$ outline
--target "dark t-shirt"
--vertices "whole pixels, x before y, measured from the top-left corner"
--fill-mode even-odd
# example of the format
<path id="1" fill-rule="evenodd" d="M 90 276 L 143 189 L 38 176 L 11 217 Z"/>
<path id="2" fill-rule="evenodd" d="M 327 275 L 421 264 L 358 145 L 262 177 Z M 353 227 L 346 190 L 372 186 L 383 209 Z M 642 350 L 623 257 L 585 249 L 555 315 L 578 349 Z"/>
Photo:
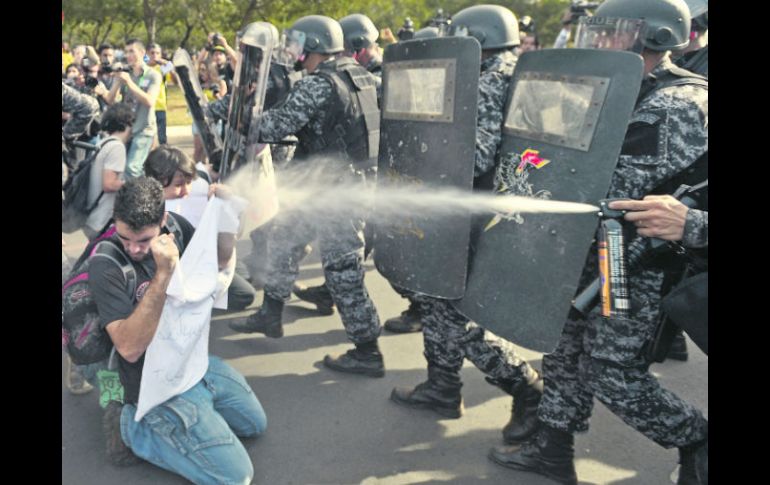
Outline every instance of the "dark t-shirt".
<path id="1" fill-rule="evenodd" d="M 226 84 L 228 93 L 232 91 L 232 84 L 234 77 L 234 70 L 229 62 L 226 62 L 222 68 L 218 68 L 218 72 L 220 79 L 224 80 Z"/>
<path id="2" fill-rule="evenodd" d="M 136 293 L 130 297 L 127 293 L 123 273 L 116 264 L 104 258 L 97 258 L 92 261 L 89 270 L 90 288 L 100 316 L 100 324 L 103 329 L 111 322 L 128 318 L 133 312 L 135 307 L 145 294 L 148 286 L 156 271 L 155 261 L 151 254 L 141 262 L 137 262 L 130 260 L 137 274 Z M 116 352 L 120 379 L 125 391 L 124 399 L 125 403 L 137 403 L 140 383 L 144 360 L 144 354 L 134 363 L 128 362 Z M 193 226 L 181 216 L 173 214 L 183 234 L 182 252 L 193 236 L 194 230 Z M 119 248 L 123 247 L 116 233 L 110 238 Z M 164 227 L 162 233 L 170 232 Z"/>

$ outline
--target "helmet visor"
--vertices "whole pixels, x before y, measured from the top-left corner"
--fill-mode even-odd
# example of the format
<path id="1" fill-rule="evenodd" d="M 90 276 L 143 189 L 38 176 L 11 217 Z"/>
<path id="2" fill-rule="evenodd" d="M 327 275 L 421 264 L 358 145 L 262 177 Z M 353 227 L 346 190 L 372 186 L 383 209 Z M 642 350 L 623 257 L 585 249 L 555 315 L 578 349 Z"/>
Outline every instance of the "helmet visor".
<path id="1" fill-rule="evenodd" d="M 305 33 L 301 31 L 288 29 L 289 30 L 284 30 L 281 36 L 281 42 L 279 47 L 276 51 L 276 62 L 279 64 L 290 66 L 294 65 L 297 61 L 302 61 L 305 41 Z"/>
<path id="2" fill-rule="evenodd" d="M 640 53 L 643 49 L 647 26 L 644 21 L 636 19 L 614 18 L 610 17 L 584 16 L 579 19 L 576 32 L 575 43 L 575 48 L 600 49 L 607 49 Z"/>

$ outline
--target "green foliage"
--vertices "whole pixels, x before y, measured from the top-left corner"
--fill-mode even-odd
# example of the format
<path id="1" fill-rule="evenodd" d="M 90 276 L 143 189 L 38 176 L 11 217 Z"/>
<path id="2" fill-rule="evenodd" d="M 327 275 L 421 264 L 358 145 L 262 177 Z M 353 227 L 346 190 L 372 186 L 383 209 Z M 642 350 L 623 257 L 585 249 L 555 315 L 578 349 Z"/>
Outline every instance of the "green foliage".
<path id="1" fill-rule="evenodd" d="M 325 15 L 338 19 L 351 13 L 367 14 L 379 28 L 389 27 L 395 34 L 402 25 L 406 17 L 411 17 L 416 29 L 424 27 L 440 7 L 447 13 L 455 13 L 465 7 L 483 2 L 471 0 L 63 0 L 64 21 L 62 38 L 71 44 L 85 43 L 97 46 L 105 40 L 121 46 L 129 37 L 137 37 L 149 42 L 151 37 L 147 27 L 155 21 L 155 33 L 154 40 L 171 52 L 181 45 L 197 50 L 205 44 L 208 32 L 221 32 L 232 45 L 237 31 L 250 22 L 265 21 L 273 23 L 279 30 L 289 26 L 300 17 L 313 14 Z M 542 45 L 551 46 L 560 28 L 560 17 L 569 4 L 569 0 L 507 0 L 495 2 L 511 9 L 518 16 L 530 15 L 535 21 Z"/>

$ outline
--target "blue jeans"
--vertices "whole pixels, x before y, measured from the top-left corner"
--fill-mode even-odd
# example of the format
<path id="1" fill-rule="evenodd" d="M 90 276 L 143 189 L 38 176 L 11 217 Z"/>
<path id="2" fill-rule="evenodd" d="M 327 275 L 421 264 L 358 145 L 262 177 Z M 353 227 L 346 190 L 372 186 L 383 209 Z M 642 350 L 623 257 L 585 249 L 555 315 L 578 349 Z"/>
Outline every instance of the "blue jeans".
<path id="1" fill-rule="evenodd" d="M 166 125 L 166 111 L 159 111 L 155 110 L 157 129 L 158 140 L 159 144 L 167 144 Z"/>
<path id="2" fill-rule="evenodd" d="M 189 390 L 152 409 L 138 422 L 134 421 L 136 406 L 130 404 L 124 405 L 121 416 L 121 434 L 124 442 L 138 456 L 160 467 L 180 475 L 197 484 L 249 484 L 254 473 L 252 464 L 247 451 L 237 437 L 255 437 L 263 433 L 266 428 L 266 418 L 264 410 L 243 376 L 216 356 L 210 356 L 208 369 L 202 380 Z"/>
<path id="3" fill-rule="evenodd" d="M 154 135 L 136 134 L 131 139 L 127 154 L 125 176 L 127 179 L 141 177 L 144 173 L 143 166 L 152 146 Z"/>

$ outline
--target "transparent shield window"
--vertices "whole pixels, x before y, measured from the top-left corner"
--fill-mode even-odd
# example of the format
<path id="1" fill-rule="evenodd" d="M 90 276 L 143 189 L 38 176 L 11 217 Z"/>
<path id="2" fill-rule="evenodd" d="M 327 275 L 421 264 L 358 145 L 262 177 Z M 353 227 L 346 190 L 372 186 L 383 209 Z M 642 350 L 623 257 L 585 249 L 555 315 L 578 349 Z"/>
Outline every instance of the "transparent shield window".
<path id="1" fill-rule="evenodd" d="M 575 48 L 600 49 L 608 49 L 641 53 L 647 28 L 646 24 L 643 20 L 605 17 L 581 17 L 576 31 Z"/>
<path id="2" fill-rule="evenodd" d="M 306 36 L 303 32 L 295 30 L 284 30 L 281 36 L 280 44 L 276 50 L 275 54 L 276 62 L 283 65 L 289 66 L 293 66 L 296 61 L 300 60 L 302 55 Z"/>
<path id="3" fill-rule="evenodd" d="M 383 117 L 390 119 L 396 119 L 452 122 L 453 116 L 453 106 L 455 66 L 455 59 L 450 60 L 415 62 L 396 62 L 389 65 L 386 74 Z"/>
<path id="4" fill-rule="evenodd" d="M 516 84 L 505 122 L 506 131 L 523 137 L 586 151 L 589 149 L 598 117 L 609 83 L 609 78 L 587 77 L 553 80 L 537 78 L 546 76 L 527 72 Z"/>

